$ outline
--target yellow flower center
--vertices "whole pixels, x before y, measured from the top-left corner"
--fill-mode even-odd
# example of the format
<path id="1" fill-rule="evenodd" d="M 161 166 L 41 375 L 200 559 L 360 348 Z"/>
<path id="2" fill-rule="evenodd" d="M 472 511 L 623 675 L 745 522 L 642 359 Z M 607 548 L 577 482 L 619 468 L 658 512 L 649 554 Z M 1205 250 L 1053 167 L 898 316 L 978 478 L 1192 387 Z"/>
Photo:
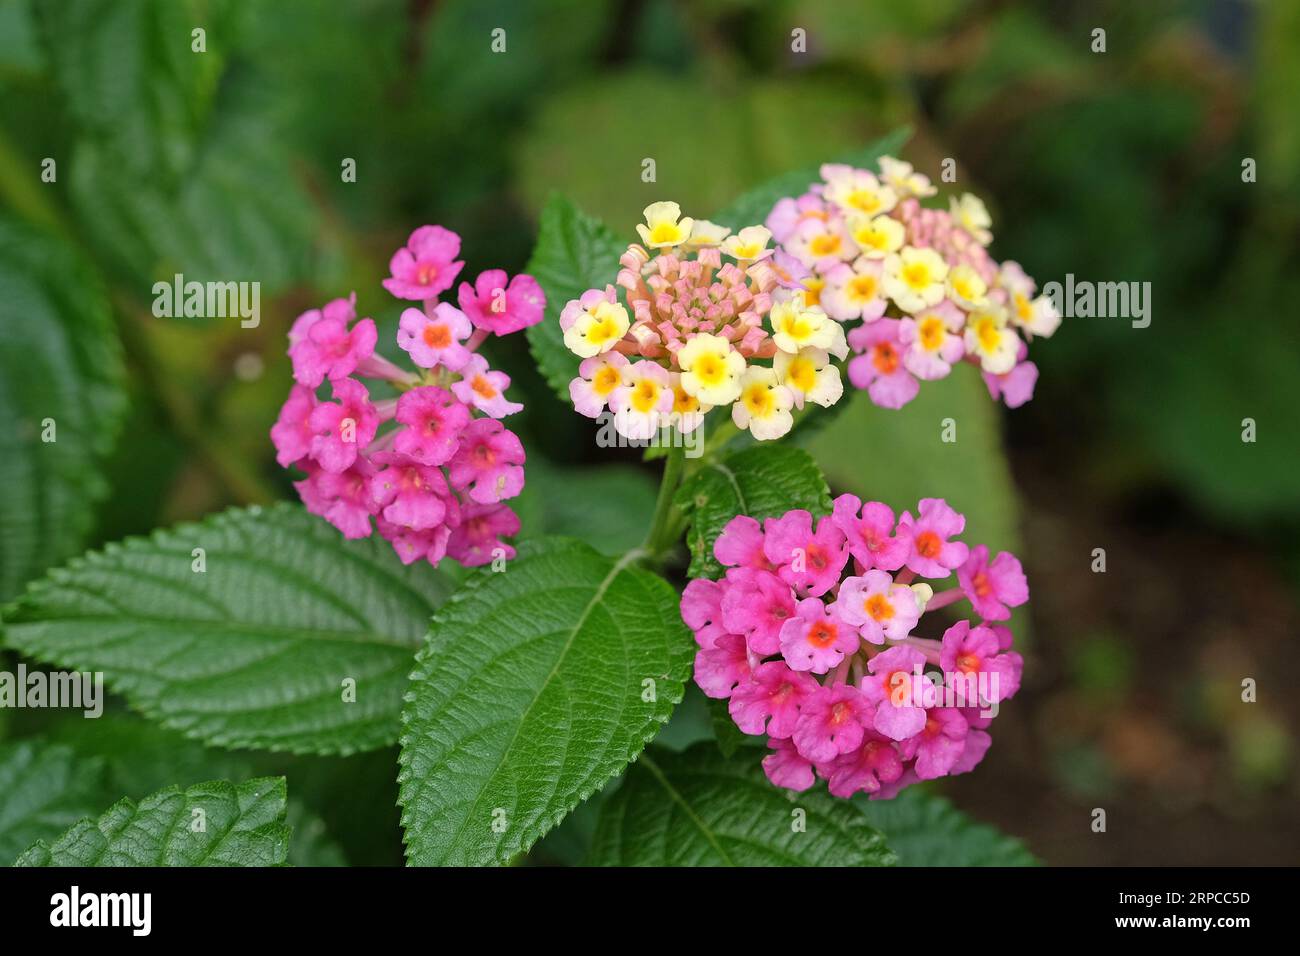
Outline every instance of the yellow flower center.
<path id="1" fill-rule="evenodd" d="M 879 196 L 874 190 L 860 189 L 851 193 L 846 200 L 847 204 L 863 212 L 870 214 L 879 210 L 882 204 Z"/>
<path id="2" fill-rule="evenodd" d="M 653 227 L 650 231 L 650 241 L 653 243 L 671 243 L 679 240 L 681 231 L 677 224 L 669 222 L 660 222 Z"/>
<path id="3" fill-rule="evenodd" d="M 633 388 L 631 399 L 633 407 L 637 412 L 644 414 L 653 409 L 657 404 L 661 390 L 659 385 L 651 380 L 642 378 Z"/>
<path id="4" fill-rule="evenodd" d="M 931 272 L 929 266 L 923 262 L 914 262 L 905 266 L 902 271 L 902 278 L 907 285 L 914 290 L 921 290 L 931 285 Z"/>
<path id="5" fill-rule="evenodd" d="M 810 392 L 816 385 L 816 370 L 812 361 L 805 357 L 797 357 L 791 361 L 786 372 L 786 379 L 802 392 Z"/>
<path id="6" fill-rule="evenodd" d="M 608 341 L 617 337 L 619 333 L 618 324 L 609 316 L 596 319 L 588 329 L 586 333 L 586 340 L 593 345 L 601 345 Z"/>
<path id="7" fill-rule="evenodd" d="M 812 334 L 812 328 L 810 323 L 804 319 L 802 315 L 797 313 L 783 317 L 782 330 L 785 334 L 798 341 L 804 340 Z"/>
<path id="8" fill-rule="evenodd" d="M 976 321 L 976 336 L 981 348 L 986 351 L 992 351 L 999 345 L 1001 338 L 1000 331 L 996 323 L 992 318 L 984 317 Z"/>
<path id="9" fill-rule="evenodd" d="M 770 390 L 767 386 L 760 384 L 755 384 L 746 389 L 743 398 L 745 405 L 753 417 L 764 418 L 770 415 L 774 407 L 774 400 Z"/>
<path id="10" fill-rule="evenodd" d="M 674 411 L 681 414 L 686 414 L 694 412 L 698 410 L 700 406 L 698 399 L 688 394 L 680 386 L 674 387 Z"/>
<path id="11" fill-rule="evenodd" d="M 921 320 L 918 326 L 918 333 L 921 344 L 928 351 L 938 351 L 944 342 L 945 334 L 945 328 L 942 320 L 934 316 L 927 316 Z"/>
<path id="12" fill-rule="evenodd" d="M 1026 296 L 1020 293 L 1016 293 L 1014 297 L 1014 303 L 1017 313 L 1021 321 L 1028 322 L 1032 316 L 1032 305 Z"/>
<path id="13" fill-rule="evenodd" d="M 869 248 L 882 251 L 886 249 L 889 243 L 889 237 L 883 230 L 870 226 L 865 226 L 855 233 L 854 238 L 858 245 L 864 248 Z"/>
<path id="14" fill-rule="evenodd" d="M 621 377 L 618 369 L 610 365 L 605 365 L 595 375 L 592 383 L 594 392 L 605 397 L 621 384 Z"/>
<path id="15" fill-rule="evenodd" d="M 719 385 L 725 377 L 726 366 L 721 357 L 715 354 L 704 354 L 697 359 L 692 368 L 698 380 L 707 386 Z"/>
<path id="16" fill-rule="evenodd" d="M 833 233 L 824 233 L 814 237 L 810 244 L 810 249 L 816 256 L 826 256 L 836 254 L 841 246 L 841 238 Z"/>
<path id="17" fill-rule="evenodd" d="M 820 305 L 820 294 L 825 285 L 825 280 L 819 277 L 810 277 L 803 280 L 803 287 L 805 291 L 804 301 L 807 306 L 812 307 Z"/>
<path id="18" fill-rule="evenodd" d="M 878 286 L 876 278 L 871 275 L 860 275 L 855 277 L 849 282 L 848 289 L 850 297 L 859 301 L 864 301 L 876 298 Z"/>

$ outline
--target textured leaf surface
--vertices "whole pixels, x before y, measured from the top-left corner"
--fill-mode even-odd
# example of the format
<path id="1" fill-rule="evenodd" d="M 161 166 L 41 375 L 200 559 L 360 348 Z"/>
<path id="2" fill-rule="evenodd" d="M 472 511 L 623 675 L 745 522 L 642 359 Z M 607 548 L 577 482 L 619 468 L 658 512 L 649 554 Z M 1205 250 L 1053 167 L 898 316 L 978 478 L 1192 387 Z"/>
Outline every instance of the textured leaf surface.
<path id="1" fill-rule="evenodd" d="M 137 800 L 170 785 L 184 787 L 216 779 L 237 783 L 265 775 L 284 775 L 292 794 L 287 801 L 286 820 L 292 831 L 288 860 L 294 866 L 345 866 L 348 860 L 320 817 L 303 802 L 309 789 L 298 766 L 303 759 L 343 763 L 343 758 L 298 758 L 281 755 L 253 755 L 212 748 L 130 713 L 118 711 L 90 721 L 75 716 L 58 722 L 46 732 L 51 741 L 71 747 L 78 757 L 80 775 L 88 771 L 90 765 L 102 762 L 104 780 L 97 800 L 75 819 L 96 814 L 124 796 Z M 346 786 L 349 796 L 359 791 L 363 784 L 351 779 Z M 334 792 L 340 800 L 345 785 L 341 780 Z M 9 859 L 33 841 L 29 840 L 10 854 Z M 56 835 L 67 827 L 67 823 L 50 834 Z"/>
<path id="2" fill-rule="evenodd" d="M 927 793 L 913 787 L 905 790 L 894 799 L 873 801 L 856 797 L 853 802 L 870 823 L 884 833 L 889 847 L 897 853 L 901 866 L 1035 866 L 1039 862 L 1020 842 L 991 826 L 973 821 L 955 808 L 947 799 Z"/>
<path id="3" fill-rule="evenodd" d="M 734 759 L 723 758 L 714 744 L 705 741 L 678 755 L 656 747 L 641 756 L 617 791 L 602 807 L 588 863 L 612 866 L 890 866 L 895 860 L 880 833 L 849 803 L 815 790 L 792 798 L 766 780 L 757 754 L 745 747 Z M 796 808 L 805 812 L 806 829 L 801 832 L 794 826 Z"/>
<path id="4" fill-rule="evenodd" d="M 627 242 L 621 242 L 605 225 L 584 213 L 565 197 L 555 194 L 542 211 L 537 244 L 525 270 L 536 278 L 546 292 L 547 304 L 543 321 L 527 329 L 530 348 L 544 376 L 565 404 L 571 405 L 567 384 L 577 375 L 579 360 L 564 344 L 558 318 L 566 303 L 591 288 L 602 288 L 614 282 L 619 267 L 618 258 L 626 250 Z"/>
<path id="5" fill-rule="evenodd" d="M 112 447 L 125 405 L 121 351 L 103 290 L 86 265 L 63 243 L 0 219 L 0 419 L 0 588 L 0 602 L 16 595 L 26 581 L 81 549 L 94 520 L 94 506 L 108 491 L 100 472 L 103 457 Z"/>
<path id="6" fill-rule="evenodd" d="M 75 822 L 102 809 L 101 796 L 104 772 L 102 762 L 92 759 L 78 762 L 72 748 L 36 741 L 25 741 L 0 746 L 0 865 L 6 865 L 35 842 L 55 838 Z"/>
<path id="7" fill-rule="evenodd" d="M 820 164 L 780 175 L 745 193 L 711 218 L 717 223 L 736 229 L 751 225 L 764 223 L 776 202 L 783 197 L 796 197 L 805 193 L 810 185 L 820 180 Z M 897 155 L 912 133 L 908 128 L 900 128 L 875 141 L 866 147 L 843 155 L 830 161 L 871 169 L 882 155 Z"/>
<path id="8" fill-rule="evenodd" d="M 668 719 L 689 675 L 693 644 L 679 619 L 676 594 L 665 581 L 632 565 L 628 559 L 613 560 L 574 540 L 549 539 L 522 550 L 504 573 L 478 572 L 438 613 L 418 663 L 402 717 L 401 800 L 409 861 L 415 865 L 499 863 L 526 849 L 582 801 L 625 767 Z"/>
<path id="9" fill-rule="evenodd" d="M 760 520 L 794 509 L 805 509 L 816 515 L 830 512 L 830 501 L 826 481 L 810 455 L 800 449 L 769 443 L 755 446 L 708 465 L 689 478 L 676 493 L 675 503 L 690 516 L 691 523 L 687 536 L 692 556 L 689 572 L 690 577 L 719 577 L 723 569 L 713 556 L 714 542 L 725 526 L 736 515 L 745 514 Z"/>
<path id="10" fill-rule="evenodd" d="M 97 819 L 80 821 L 52 842 L 37 842 L 18 859 L 16 866 L 277 866 L 286 864 L 290 833 L 285 821 L 286 789 L 283 778 L 258 778 L 236 786 L 224 781 L 206 782 L 184 790 L 174 786 L 148 796 L 138 803 L 124 798 Z"/>
<path id="11" fill-rule="evenodd" d="M 335 529 L 297 506 L 232 510 L 199 523 L 159 532 L 149 539 L 132 539 L 79 559 L 32 586 L 5 614 L 6 645 L 73 670 L 104 671 L 106 683 L 141 711 L 188 735 L 217 745 L 319 753 L 348 753 L 394 742 L 406 679 L 432 612 L 451 590 L 450 575 L 422 564 L 403 567 L 387 543 L 377 538 L 347 543 Z M 344 702 L 343 681 L 356 680 L 356 702 Z M 192 570 L 194 548 L 204 548 L 205 572 Z"/>
<path id="12" fill-rule="evenodd" d="M 178 272 L 198 281 L 259 281 L 263 292 L 273 292 L 308 274 L 312 253 L 323 239 L 311 201 L 292 175 L 282 117 L 268 107 L 273 95 L 245 50 L 251 12 L 248 5 L 212 0 L 65 0 L 34 5 L 52 76 L 80 134 L 70 157 L 69 196 L 87 235 L 106 259 L 135 284 L 170 279 Z M 206 30 L 206 51 L 193 53 L 191 31 L 198 25 Z"/>

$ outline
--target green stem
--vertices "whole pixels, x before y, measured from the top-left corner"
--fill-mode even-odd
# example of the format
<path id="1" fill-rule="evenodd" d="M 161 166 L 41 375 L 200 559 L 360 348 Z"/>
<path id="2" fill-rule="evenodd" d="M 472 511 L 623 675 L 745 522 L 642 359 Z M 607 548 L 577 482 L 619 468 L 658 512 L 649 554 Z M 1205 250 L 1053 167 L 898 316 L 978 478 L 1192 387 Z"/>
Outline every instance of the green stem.
<path id="1" fill-rule="evenodd" d="M 676 522 L 672 520 L 674 513 L 673 498 L 681 479 L 685 464 L 684 449 L 678 446 L 674 446 L 669 449 L 659 491 L 654 514 L 644 547 L 652 560 L 656 561 L 676 543 L 673 533 Z"/>

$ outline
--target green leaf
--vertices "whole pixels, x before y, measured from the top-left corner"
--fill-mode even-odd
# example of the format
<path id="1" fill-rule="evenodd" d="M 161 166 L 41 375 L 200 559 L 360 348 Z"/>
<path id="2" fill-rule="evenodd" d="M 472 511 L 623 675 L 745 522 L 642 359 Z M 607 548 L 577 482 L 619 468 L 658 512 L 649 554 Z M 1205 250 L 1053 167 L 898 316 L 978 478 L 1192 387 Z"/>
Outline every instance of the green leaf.
<path id="1" fill-rule="evenodd" d="M 575 537 L 610 555 L 622 554 L 640 544 L 648 532 L 658 490 L 653 478 L 642 469 L 626 465 L 573 468 L 556 467 L 535 456 L 530 456 L 527 467 L 527 482 L 521 495 L 512 503 L 521 519 L 521 537 L 528 539 L 557 534 Z"/>
<path id="2" fill-rule="evenodd" d="M 820 164 L 780 175 L 745 193 L 713 216 L 711 220 L 736 230 L 751 225 L 764 223 L 776 202 L 783 197 L 797 197 L 806 192 L 811 184 L 820 181 Z M 910 129 L 905 127 L 893 131 L 863 148 L 841 156 L 833 161 L 863 168 L 873 168 L 881 155 L 897 155 L 911 135 Z"/>
<path id="3" fill-rule="evenodd" d="M 82 820 L 50 843 L 37 842 L 18 859 L 15 866 L 283 866 L 287 861 L 290 831 L 285 823 L 286 789 L 283 778 L 258 778 L 236 786 L 224 781 L 204 782 L 184 790 L 175 786 L 157 792 L 136 803 L 129 799 L 121 800 L 95 821 Z"/>
<path id="4" fill-rule="evenodd" d="M 92 764 L 103 763 L 104 771 L 98 799 L 76 818 L 96 813 L 123 796 L 138 799 L 169 785 L 184 787 L 218 778 L 238 782 L 266 775 L 285 775 L 297 795 L 288 799 L 286 818 L 292 830 L 288 861 L 294 866 L 344 866 L 347 861 L 341 849 L 328 832 L 324 821 L 303 803 L 306 788 L 302 787 L 297 769 L 284 767 L 294 761 L 280 758 L 258 772 L 247 755 L 211 748 L 130 713 L 116 712 L 91 720 L 71 716 L 52 725 L 46 735 L 56 744 L 70 746 L 79 758 L 79 772 L 84 772 Z M 0 853 L 0 860 L 8 859 L 33 841 L 29 840 L 7 857 Z M 65 829 L 67 824 L 58 828 L 52 836 Z"/>
<path id="5" fill-rule="evenodd" d="M 70 669 L 104 672 L 106 683 L 142 712 L 191 737 L 222 746 L 342 755 L 394 742 L 406 679 L 431 613 L 451 590 L 451 575 L 422 563 L 403 568 L 388 543 L 377 537 L 350 543 L 324 521 L 286 503 L 269 509 L 238 509 L 141 539 L 132 539 L 76 560 L 37 583 L 5 612 L 5 643 L 25 653 Z M 344 680 L 355 680 L 355 702 L 344 701 Z M 202 548 L 206 571 L 193 571 L 196 548 Z"/>
<path id="6" fill-rule="evenodd" d="M 24 741 L 0 746 L 0 865 L 6 864 L 36 841 L 53 839 L 75 822 L 100 810 L 104 771 L 103 762 L 95 759 L 78 762 L 72 748 L 35 741 Z"/>
<path id="7" fill-rule="evenodd" d="M 94 274 L 67 245 L 25 227 L 0 219 L 0 423 L 0 575 L 0 602 L 16 595 L 26 581 L 80 550 L 93 524 L 95 504 L 108 494 L 101 472 L 104 457 L 111 451 L 125 407 L 121 351 L 104 292 Z"/>
<path id="8" fill-rule="evenodd" d="M 691 520 L 687 538 L 692 555 L 689 577 L 720 577 L 723 569 L 713 556 L 714 542 L 725 526 L 736 515 L 748 515 L 759 520 L 780 515 L 792 509 L 805 509 L 816 515 L 828 513 L 831 506 L 826 482 L 812 457 L 801 449 L 771 443 L 757 445 L 705 466 L 685 481 L 675 494 L 675 503 Z"/>
<path id="9" fill-rule="evenodd" d="M 724 759 L 712 743 L 701 743 L 678 755 L 656 747 L 642 755 L 617 792 L 602 807 L 588 863 L 607 866 L 890 866 L 895 859 L 882 837 L 851 804 L 818 790 L 792 796 L 767 781 L 757 754 L 747 749 L 734 759 Z M 795 828 L 796 810 L 803 810 L 805 829 Z"/>
<path id="10" fill-rule="evenodd" d="M 504 573 L 479 572 L 436 614 L 426 647 L 421 651 L 403 714 L 400 791 L 409 863 L 416 865 L 500 863 L 525 850 L 633 759 L 671 714 L 690 672 L 693 644 L 679 618 L 677 595 L 664 580 L 632 565 L 633 552 L 616 562 L 577 541 L 552 538 L 526 547 Z"/>
<path id="11" fill-rule="evenodd" d="M 67 0 L 38 6 L 37 17 L 54 78 L 80 134 L 70 156 L 69 195 L 88 236 L 102 256 L 135 284 L 172 279 L 177 272 L 197 281 L 258 281 L 262 292 L 273 293 L 308 275 L 314 249 L 323 240 L 314 205 L 294 177 L 282 127 L 284 117 L 269 108 L 275 94 L 258 72 L 255 57 L 245 53 L 248 7 L 218 0 Z M 206 51 L 194 53 L 192 30 L 204 28 Z"/>
<path id="12" fill-rule="evenodd" d="M 870 800 L 860 796 L 852 801 L 870 824 L 884 833 L 889 847 L 897 853 L 901 866 L 1036 866 L 1039 862 L 1018 840 L 1001 833 L 991 826 L 973 821 L 957 810 L 944 798 L 910 787 L 891 800 Z"/>
<path id="13" fill-rule="evenodd" d="M 564 404 L 572 405 L 567 385 L 577 374 L 578 359 L 564 344 L 558 317 L 568 301 L 578 298 L 590 288 L 603 288 L 615 280 L 619 267 L 618 260 L 627 247 L 603 224 L 584 213 L 562 195 L 553 194 L 542 212 L 537 244 L 525 270 L 541 284 L 547 299 L 544 321 L 526 329 L 530 348 L 541 372 Z"/>
<path id="14" fill-rule="evenodd" d="M 122 184 L 121 162 L 112 148 L 95 142 L 82 142 L 72 156 L 71 195 L 81 220 L 85 222 L 100 254 L 133 283 L 163 282 L 170 286 L 178 272 L 188 281 L 257 281 L 260 322 L 265 297 L 312 275 L 315 251 L 322 240 L 313 207 L 289 173 L 288 158 L 274 148 L 273 130 L 253 116 L 224 117 L 218 140 L 200 156 L 188 174 L 174 184 L 148 178 Z M 204 320 L 234 323 L 245 320 L 243 315 L 203 315 Z M 172 302 L 172 317 L 183 318 L 183 302 Z M 226 308 L 234 313 L 237 302 Z"/>
<path id="15" fill-rule="evenodd" d="M 192 157 L 199 129 L 212 107 L 230 39 L 211 20 L 227 5 L 218 2 L 215 10 L 194 0 L 65 0 L 57 4 L 35 4 L 36 19 L 55 81 L 80 129 L 121 143 L 121 154 L 133 172 L 147 172 L 160 168 L 178 173 Z M 191 30 L 202 25 L 209 33 L 210 51 L 198 55 L 191 51 Z"/>

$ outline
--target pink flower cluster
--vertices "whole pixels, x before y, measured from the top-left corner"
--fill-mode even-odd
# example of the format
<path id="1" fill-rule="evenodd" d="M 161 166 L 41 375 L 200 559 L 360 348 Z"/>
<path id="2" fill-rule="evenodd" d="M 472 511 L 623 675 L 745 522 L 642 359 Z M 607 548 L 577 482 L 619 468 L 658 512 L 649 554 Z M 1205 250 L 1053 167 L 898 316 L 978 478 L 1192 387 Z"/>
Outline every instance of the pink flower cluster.
<path id="1" fill-rule="evenodd" d="M 376 528 L 407 565 L 423 558 L 436 566 L 446 554 L 468 566 L 514 556 L 514 548 L 502 540 L 519 532 L 519 518 L 505 502 L 523 488 L 525 454 L 518 437 L 498 420 L 523 408 L 505 398 L 510 377 L 492 369 L 477 350 L 488 336 L 512 333 L 542 320 L 545 298 L 534 278 L 490 269 L 457 289 L 460 308 L 438 300 L 461 271 L 459 236 L 439 226 L 423 226 L 394 254 L 384 287 L 398 298 L 421 303 L 402 312 L 395 338 L 417 369 L 410 373 L 377 353 L 377 328 L 372 318 L 357 319 L 354 295 L 300 315 L 288 333 L 295 382 L 271 432 L 279 464 L 306 474 L 295 486 L 308 511 L 325 518 L 349 539 L 369 537 Z M 377 383 L 396 397 L 372 398 Z M 328 401 L 317 394 L 328 384 Z"/>
<path id="2" fill-rule="evenodd" d="M 832 163 L 821 167 L 822 179 L 801 196 L 779 200 L 765 222 L 779 246 L 773 260 L 784 285 L 800 288 L 834 320 L 862 319 L 862 324 L 848 333 L 848 343 L 855 354 L 847 369 L 851 384 L 866 391 L 878 406 L 899 409 L 918 394 L 920 381 L 942 379 L 962 360 L 979 366 L 991 396 L 1015 408 L 1031 399 L 1039 371 L 1027 358 L 1029 341 L 1053 334 L 1061 317 L 1049 296 L 1035 296 L 1036 285 L 1014 261 L 999 263 L 988 252 L 991 220 L 983 203 L 971 193 L 951 198 L 948 210 L 924 207 L 920 202 L 937 191 L 928 178 L 893 157 L 883 157 L 876 172 Z"/>
<path id="3" fill-rule="evenodd" d="M 986 730 L 999 703 L 1018 691 L 1023 662 L 1011 648 L 1010 609 L 1028 601 L 1028 587 L 1018 559 L 1005 551 L 990 560 L 988 549 L 959 542 L 966 520 L 941 499 L 921 499 L 916 515 L 905 511 L 898 519 L 888 506 L 844 494 L 835 500 L 832 513 L 819 519 L 800 509 L 761 523 L 747 516 L 734 517 L 715 542 L 714 555 L 728 569 L 722 580 L 693 579 L 682 594 L 681 613 L 699 643 L 694 680 L 709 697 L 729 700 L 729 715 L 746 734 L 766 735 L 772 752 L 762 763 L 774 785 L 806 791 L 820 775 L 836 797 L 860 792 L 887 799 L 912 782 L 966 772 L 978 765 L 992 741 Z M 925 615 L 966 599 L 976 619 L 958 619 L 933 639 L 917 635 Z M 919 579 L 944 580 L 956 572 L 956 585 L 938 592 Z"/>

